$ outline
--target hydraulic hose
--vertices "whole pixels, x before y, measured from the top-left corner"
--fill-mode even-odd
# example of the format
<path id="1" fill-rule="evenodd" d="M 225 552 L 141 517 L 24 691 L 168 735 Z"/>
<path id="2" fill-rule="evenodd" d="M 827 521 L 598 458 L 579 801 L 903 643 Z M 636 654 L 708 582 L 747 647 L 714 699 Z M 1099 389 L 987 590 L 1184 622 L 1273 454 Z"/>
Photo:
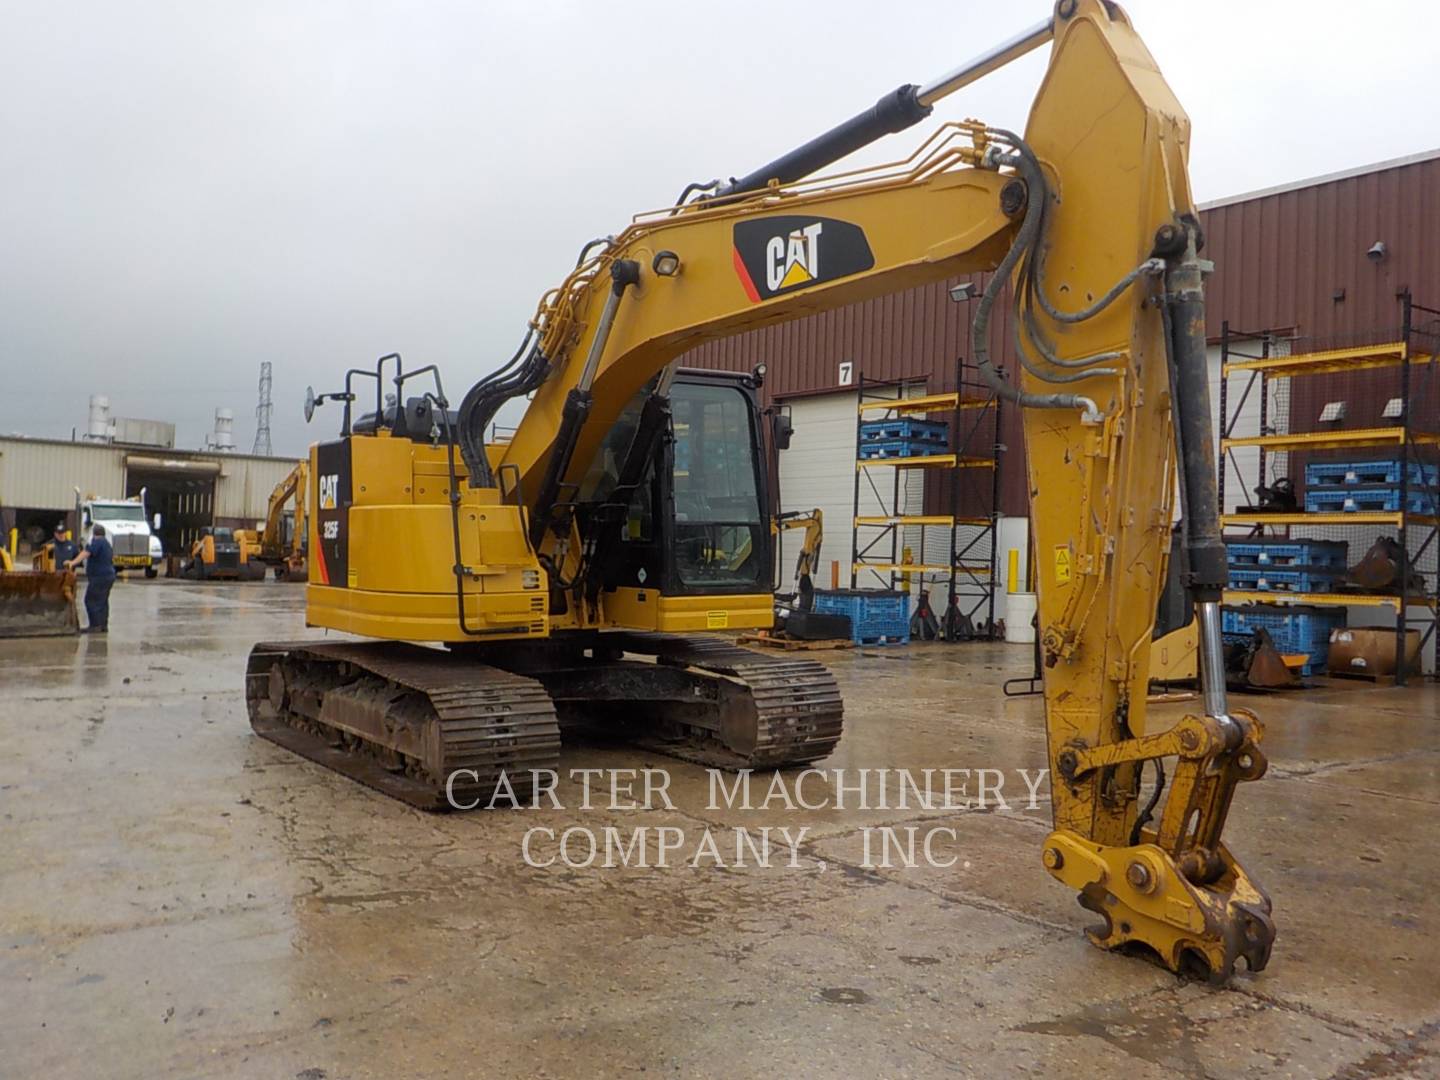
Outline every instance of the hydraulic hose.
<path id="1" fill-rule="evenodd" d="M 1110 290 L 1088 307 L 1078 312 L 1062 312 L 1055 308 L 1046 297 L 1043 287 L 1043 266 L 1040 259 L 1035 259 L 1035 269 L 1032 278 L 1034 285 L 1033 293 L 1046 315 L 1057 322 L 1069 324 L 1084 322 L 1097 315 L 1115 301 L 1143 275 L 1157 275 L 1165 270 L 1164 260 L 1152 258 L 1141 263 L 1118 281 Z"/>
<path id="2" fill-rule="evenodd" d="M 1084 396 L 1068 393 L 1035 394 L 1010 384 L 991 364 L 988 338 L 989 322 L 994 305 L 1021 258 L 1031 251 L 1037 241 L 1043 219 L 1043 206 L 1049 195 L 1037 168 L 1035 172 L 1038 182 L 1030 184 L 1025 215 L 1015 241 L 991 276 L 976 307 L 971 330 L 972 355 L 983 380 L 1000 396 L 1024 408 L 1080 409 L 1087 419 L 1098 420 L 1101 415 L 1094 401 Z M 1016 134 L 1000 129 L 989 129 L 990 136 L 1017 148 L 1023 144 Z"/>
<path id="3" fill-rule="evenodd" d="M 516 388 L 525 385 L 534 376 L 530 370 L 540 350 L 530 347 L 537 331 L 531 326 L 514 355 L 499 369 L 477 382 L 467 391 L 458 410 L 456 432 L 462 455 L 469 473 L 469 487 L 492 486 L 494 479 L 484 447 L 484 429 L 504 401 L 514 395 Z M 515 376 L 509 375 L 518 363 L 521 369 Z"/>

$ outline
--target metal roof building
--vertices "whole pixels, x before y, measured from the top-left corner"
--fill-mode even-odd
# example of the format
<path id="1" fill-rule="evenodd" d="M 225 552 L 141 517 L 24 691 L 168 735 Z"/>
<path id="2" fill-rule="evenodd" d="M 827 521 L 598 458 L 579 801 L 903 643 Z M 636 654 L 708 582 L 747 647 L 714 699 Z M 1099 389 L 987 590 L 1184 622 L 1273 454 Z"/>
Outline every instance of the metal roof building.
<path id="1" fill-rule="evenodd" d="M 147 511 L 162 514 L 161 536 L 167 552 L 180 550 L 204 524 L 251 525 L 265 517 L 270 493 L 295 465 L 295 459 L 93 442 L 0 436 L 0 528 L 7 537 L 11 528 L 47 536 L 55 521 L 74 510 L 77 487 L 81 497 L 114 498 L 131 497 L 146 489 Z"/>

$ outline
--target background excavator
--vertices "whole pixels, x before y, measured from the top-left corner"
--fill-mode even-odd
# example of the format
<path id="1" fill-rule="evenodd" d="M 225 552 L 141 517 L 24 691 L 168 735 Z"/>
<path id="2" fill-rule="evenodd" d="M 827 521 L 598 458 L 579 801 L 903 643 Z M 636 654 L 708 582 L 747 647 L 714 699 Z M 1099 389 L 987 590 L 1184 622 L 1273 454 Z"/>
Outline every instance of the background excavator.
<path id="1" fill-rule="evenodd" d="M 1041 862 L 1101 918 L 1090 939 L 1103 948 L 1149 950 L 1170 968 L 1227 977 L 1238 959 L 1263 968 L 1274 936 L 1269 901 L 1220 839 L 1236 787 L 1265 773 L 1258 720 L 1227 703 L 1219 615 L 1227 568 L 1219 524 L 1205 351 L 1202 242 L 1186 173 L 1190 123 L 1119 6 L 1102 0 L 1059 0 L 1050 18 L 947 75 L 888 93 L 874 107 L 741 178 L 687 186 L 678 202 L 586 247 L 565 282 L 545 295 L 514 358 L 470 388 L 453 412 L 434 365 L 406 370 L 397 355 L 347 374 L 343 390 L 309 400 L 343 405 L 340 436 L 311 448 L 309 624 L 381 641 L 258 644 L 246 675 L 252 725 L 264 737 L 423 807 L 488 800 L 502 771 L 522 799 L 558 757 L 560 719 L 608 712 L 636 740 L 686 758 L 737 767 L 782 767 L 822 759 L 839 741 L 843 709 L 833 679 L 819 663 L 762 656 L 700 633 L 770 626 L 770 531 L 752 399 L 742 379 L 687 386 L 674 361 L 695 344 L 936 280 L 989 272 L 972 312 L 971 358 L 995 391 L 1024 409 L 1054 823 Z M 1054 42 L 1024 134 L 974 121 L 945 124 L 903 162 L 812 179 L 815 173 L 865 145 L 924 120 L 937 101 L 1021 54 Z M 1186 583 L 1199 627 L 1203 710 L 1159 731 L 1145 723 L 1150 645 L 1178 487 L 1186 530 Z M 991 321 L 1003 300 L 1021 369 L 1010 378 L 993 363 Z M 506 401 L 531 397 L 511 440 L 486 445 L 483 434 Z M 375 412 L 353 419 L 357 383 L 374 382 Z"/>
<path id="2" fill-rule="evenodd" d="M 274 568 L 275 580 L 304 581 L 308 576 L 306 554 L 308 536 L 307 513 L 308 461 L 302 460 L 274 488 L 268 502 L 266 520 L 258 539 L 254 558 Z M 287 509 L 293 509 L 293 515 L 289 520 L 285 516 Z"/>
<path id="3" fill-rule="evenodd" d="M 823 539 L 823 513 L 819 507 L 806 511 L 787 511 L 775 515 L 773 530 L 778 540 L 780 533 L 793 530 L 803 530 L 801 544 L 794 566 L 796 590 L 793 594 L 776 592 L 774 632 L 769 636 L 782 641 L 809 642 L 849 642 L 852 635 L 849 616 L 815 611 L 815 590 L 813 576 L 818 568 Z"/>

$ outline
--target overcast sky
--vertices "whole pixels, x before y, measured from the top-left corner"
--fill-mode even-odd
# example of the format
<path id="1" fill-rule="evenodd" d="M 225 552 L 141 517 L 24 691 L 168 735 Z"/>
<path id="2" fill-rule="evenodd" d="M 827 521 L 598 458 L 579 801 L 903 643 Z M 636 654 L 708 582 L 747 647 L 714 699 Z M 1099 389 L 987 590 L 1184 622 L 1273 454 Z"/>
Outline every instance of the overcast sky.
<path id="1" fill-rule="evenodd" d="M 1047 15 L 1049 4 L 1020 2 L 635 3 L 334 2 L 330 0 L 0 3 L 0 432 L 65 437 L 84 425 L 89 394 L 108 394 L 116 415 L 175 421 L 181 447 L 202 444 L 217 406 L 232 408 L 239 447 L 252 444 L 259 361 L 274 362 L 274 449 L 295 455 L 339 421 L 323 413 L 306 429 L 300 406 L 306 384 L 335 390 L 344 369 L 396 349 L 412 364 L 441 363 L 451 398 L 512 352 L 540 293 L 560 281 L 584 239 L 620 230 L 634 212 L 670 203 L 687 181 L 742 173 L 857 111 L 900 82 L 922 82 Z M 1440 147 L 1436 42 L 1440 23 L 1433 1 L 1328 2 L 1132 0 L 1126 8 L 1194 121 L 1193 185 L 1202 201 Z M 1021 127 L 1045 61 L 1039 52 L 940 104 L 935 120 L 976 116 L 1003 126 Z M 883 144 L 884 158 L 903 156 L 922 137 L 914 129 Z"/>

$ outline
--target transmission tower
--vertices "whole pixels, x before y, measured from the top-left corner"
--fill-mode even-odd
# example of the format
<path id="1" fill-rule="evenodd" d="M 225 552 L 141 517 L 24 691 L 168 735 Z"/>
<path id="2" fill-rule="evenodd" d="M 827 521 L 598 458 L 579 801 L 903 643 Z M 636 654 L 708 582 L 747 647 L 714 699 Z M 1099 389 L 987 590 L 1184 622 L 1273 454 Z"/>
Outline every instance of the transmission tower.
<path id="1" fill-rule="evenodd" d="M 272 410 L 272 364 L 268 361 L 261 361 L 258 394 L 258 403 L 256 409 L 256 433 L 252 454 L 259 456 L 269 456 L 273 454 L 270 423 Z"/>

